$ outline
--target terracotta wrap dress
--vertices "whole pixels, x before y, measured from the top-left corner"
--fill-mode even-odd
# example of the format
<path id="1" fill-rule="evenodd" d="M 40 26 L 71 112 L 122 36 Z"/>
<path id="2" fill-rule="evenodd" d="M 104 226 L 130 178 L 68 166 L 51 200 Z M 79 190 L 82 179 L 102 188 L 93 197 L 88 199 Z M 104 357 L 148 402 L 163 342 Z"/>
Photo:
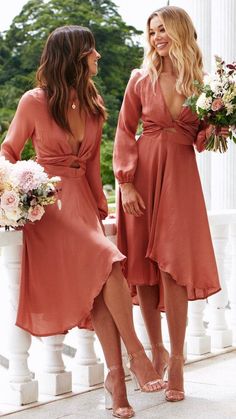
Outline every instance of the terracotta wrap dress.
<path id="1" fill-rule="evenodd" d="M 48 111 L 45 93 L 42 89 L 37 88 L 25 93 L 20 100 L 17 110 L 1 148 L 1 154 L 12 162 L 18 161 L 27 138 L 31 138 L 37 155 L 37 162 L 44 166 L 45 170 L 50 176 L 57 175 L 61 177 L 59 197 L 62 203 L 61 211 L 56 204 L 46 206 L 46 212 L 40 221 L 33 223 L 25 224 L 23 231 L 23 250 L 20 295 L 16 324 L 36 336 L 44 336 L 64 333 L 75 326 L 92 329 L 90 314 L 94 299 L 100 292 L 107 279 L 112 268 L 112 264 L 125 258 L 116 247 L 104 234 L 101 220 L 107 216 L 107 203 L 103 192 L 100 171 L 100 145 L 102 130 L 102 119 L 87 115 L 84 138 L 77 155 L 73 154 L 67 135 L 53 120 Z M 76 165 L 80 167 L 70 167 Z"/>
<path id="2" fill-rule="evenodd" d="M 189 300 L 203 299 L 219 291 L 220 287 L 215 257 L 212 244 L 204 199 L 197 166 L 194 146 L 200 151 L 204 150 L 205 130 L 199 131 L 199 120 L 188 107 L 183 107 L 177 119 L 173 119 L 166 105 L 159 81 L 157 81 L 154 90 L 149 75 L 142 70 L 135 69 L 132 73 L 126 89 L 119 117 L 114 147 L 113 167 L 115 175 L 119 183 L 132 182 L 144 200 L 146 208 L 144 215 L 137 217 L 124 213 L 120 196 L 117 213 L 118 241 L 118 249 L 127 256 L 124 273 L 135 296 L 136 285 L 160 285 L 160 308 L 163 308 L 163 290 L 161 281 L 160 270 L 169 273 L 178 284 L 186 287 Z M 137 128 L 140 118 L 144 129 L 138 139 L 136 135 Z"/>

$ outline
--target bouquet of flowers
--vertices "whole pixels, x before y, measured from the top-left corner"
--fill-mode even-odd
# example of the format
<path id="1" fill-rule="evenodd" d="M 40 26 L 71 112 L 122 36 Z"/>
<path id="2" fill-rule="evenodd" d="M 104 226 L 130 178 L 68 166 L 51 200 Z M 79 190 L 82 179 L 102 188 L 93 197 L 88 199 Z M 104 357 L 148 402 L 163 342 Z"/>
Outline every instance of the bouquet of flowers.
<path id="1" fill-rule="evenodd" d="M 27 161 L 23 160 L 13 164 L 8 161 L 3 157 L 0 157 L 0 226 L 10 227 L 22 227 L 28 222 L 34 222 L 41 219 L 45 211 L 44 206 L 55 203 L 57 199 L 57 191 L 56 184 L 60 181 L 60 177 L 55 177 L 49 178 L 43 167 L 31 159 Z"/>
<path id="2" fill-rule="evenodd" d="M 186 100 L 186 106 L 189 106 L 193 112 L 197 114 L 199 119 L 206 122 L 207 125 L 212 125 L 213 127 L 212 132 L 207 141 L 206 150 L 218 151 L 222 153 L 226 151 L 228 147 L 227 140 L 221 133 L 221 127 L 229 127 L 229 138 L 233 140 L 236 144 L 236 63 L 227 64 L 219 57 L 215 55 L 216 69 L 214 76 L 209 75 L 205 76 L 203 84 L 195 81 L 194 83 L 200 93 L 199 95 L 193 95 Z"/>

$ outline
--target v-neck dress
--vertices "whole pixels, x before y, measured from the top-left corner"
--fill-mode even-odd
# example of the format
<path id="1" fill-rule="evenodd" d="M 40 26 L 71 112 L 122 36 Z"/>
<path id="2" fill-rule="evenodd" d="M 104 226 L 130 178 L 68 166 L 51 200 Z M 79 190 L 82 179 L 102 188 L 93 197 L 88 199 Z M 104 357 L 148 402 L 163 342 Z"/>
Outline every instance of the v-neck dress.
<path id="1" fill-rule="evenodd" d="M 1 155 L 14 162 L 20 159 L 21 152 L 27 139 L 31 137 L 37 156 L 37 162 L 41 164 L 50 176 L 57 175 L 61 177 L 59 197 L 61 201 L 61 210 L 57 204 L 46 206 L 46 211 L 41 220 L 34 223 L 26 224 L 23 229 L 23 247 L 21 281 L 19 304 L 16 324 L 36 336 L 44 336 L 65 333 L 69 329 L 76 326 L 93 330 L 90 315 L 94 300 L 102 289 L 111 271 L 113 263 L 126 259 L 111 241 L 105 237 L 101 220 L 107 216 L 107 202 L 103 192 L 100 171 L 100 145 L 102 130 L 102 119 L 87 115 L 84 138 L 77 154 L 73 154 L 71 146 L 68 141 L 68 136 L 55 122 L 48 111 L 45 93 L 42 89 L 37 88 L 25 93 L 20 100 L 17 110 L 1 148 Z"/>
<path id="2" fill-rule="evenodd" d="M 166 105 L 159 81 L 153 86 L 149 75 L 142 70 L 133 71 L 127 86 L 119 116 L 115 140 L 113 163 L 115 175 L 119 183 L 132 182 L 144 200 L 146 208 L 144 215 L 137 217 L 124 213 L 119 195 L 117 214 L 118 246 L 121 252 L 127 256 L 124 271 L 135 297 L 137 285 L 160 285 L 160 307 L 164 308 L 162 282 L 160 271 L 168 272 L 178 284 L 186 287 L 189 300 L 203 299 L 219 291 L 220 287 L 215 257 L 210 233 L 206 208 L 196 161 L 195 148 L 200 152 L 204 149 L 205 131 L 200 129 L 199 121 L 196 115 L 187 107 L 183 106 L 177 119 L 173 119 Z M 136 132 L 140 119 L 142 123 L 142 134 L 137 138 Z"/>

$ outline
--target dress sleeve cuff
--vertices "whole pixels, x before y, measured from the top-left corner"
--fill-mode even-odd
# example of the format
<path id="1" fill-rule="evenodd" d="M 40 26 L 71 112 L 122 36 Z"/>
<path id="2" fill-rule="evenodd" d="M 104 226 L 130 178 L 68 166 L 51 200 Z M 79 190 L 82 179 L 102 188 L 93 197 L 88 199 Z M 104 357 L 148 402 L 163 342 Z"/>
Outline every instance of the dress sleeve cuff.
<path id="1" fill-rule="evenodd" d="M 133 183 L 134 177 L 133 176 L 131 177 L 121 179 L 117 179 L 119 184 L 128 183 Z"/>

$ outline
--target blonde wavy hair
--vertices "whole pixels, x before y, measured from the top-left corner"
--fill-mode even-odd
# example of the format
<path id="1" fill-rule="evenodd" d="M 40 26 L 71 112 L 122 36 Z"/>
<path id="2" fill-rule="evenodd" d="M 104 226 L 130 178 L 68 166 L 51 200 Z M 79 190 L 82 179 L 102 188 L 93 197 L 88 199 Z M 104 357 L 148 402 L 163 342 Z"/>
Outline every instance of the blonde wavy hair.
<path id="1" fill-rule="evenodd" d="M 146 69 L 148 72 L 154 85 L 163 68 L 163 59 L 157 52 L 150 42 L 150 23 L 153 18 L 157 16 L 162 22 L 167 34 L 172 41 L 169 53 L 169 55 L 177 74 L 176 88 L 177 92 L 186 96 L 187 97 L 199 92 L 193 82 L 195 80 L 201 83 L 203 80 L 203 67 L 202 54 L 197 43 L 197 35 L 192 21 L 188 14 L 181 8 L 173 6 L 166 6 L 154 11 L 149 17 L 147 21 L 147 49 L 144 56 L 142 67 Z"/>

